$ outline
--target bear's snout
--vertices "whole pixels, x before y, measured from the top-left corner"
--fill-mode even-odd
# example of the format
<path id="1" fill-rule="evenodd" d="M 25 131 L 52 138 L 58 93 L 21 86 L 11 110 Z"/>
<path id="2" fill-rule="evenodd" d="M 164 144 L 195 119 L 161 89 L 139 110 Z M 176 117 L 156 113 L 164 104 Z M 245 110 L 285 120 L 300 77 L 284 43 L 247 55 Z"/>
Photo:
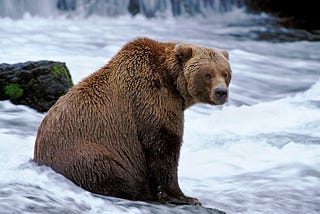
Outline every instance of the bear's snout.
<path id="1" fill-rule="evenodd" d="M 227 101 L 228 95 L 228 90 L 227 88 L 223 86 L 220 86 L 214 89 L 214 94 L 216 99 L 215 100 L 215 104 L 219 105 L 223 104 Z"/>

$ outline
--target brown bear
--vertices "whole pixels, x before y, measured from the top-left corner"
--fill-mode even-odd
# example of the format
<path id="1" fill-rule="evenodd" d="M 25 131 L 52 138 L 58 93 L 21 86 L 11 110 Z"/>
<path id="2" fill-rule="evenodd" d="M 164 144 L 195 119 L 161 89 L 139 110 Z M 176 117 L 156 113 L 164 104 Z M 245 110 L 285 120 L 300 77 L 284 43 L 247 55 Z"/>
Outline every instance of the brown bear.
<path id="1" fill-rule="evenodd" d="M 184 43 L 162 43 L 146 38 L 138 38 L 124 46 L 106 65 L 77 84 L 50 109 L 39 127 L 35 143 L 34 160 L 41 165 L 47 165 L 81 187 L 91 192 L 133 200 L 152 201 L 165 203 L 201 205 L 197 199 L 185 196 L 179 187 L 177 174 L 179 157 L 183 134 L 184 120 L 184 110 L 196 103 L 203 103 L 218 105 L 225 103 L 228 98 L 228 88 L 231 78 L 231 70 L 228 60 L 228 52 Z"/>

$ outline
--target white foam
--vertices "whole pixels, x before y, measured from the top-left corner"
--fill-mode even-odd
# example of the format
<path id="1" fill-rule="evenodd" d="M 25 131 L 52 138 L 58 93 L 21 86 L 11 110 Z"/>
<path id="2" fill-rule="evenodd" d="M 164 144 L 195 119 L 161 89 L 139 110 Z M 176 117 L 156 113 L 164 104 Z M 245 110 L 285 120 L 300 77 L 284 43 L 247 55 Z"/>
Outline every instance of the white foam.
<path id="1" fill-rule="evenodd" d="M 196 131 L 202 134 L 217 135 L 229 134 L 234 135 L 252 135 L 276 132 L 287 132 L 294 131 L 303 124 L 309 123 L 313 121 L 318 121 L 320 118 L 319 109 L 315 108 L 310 108 L 302 105 L 298 105 L 287 102 L 283 100 L 273 102 L 257 104 L 253 106 L 246 106 L 236 107 L 232 106 L 224 107 L 223 110 L 219 110 L 212 108 L 212 113 L 209 115 L 201 116 L 197 119 L 191 122 L 187 121 L 186 126 L 192 130 L 189 131 Z"/>

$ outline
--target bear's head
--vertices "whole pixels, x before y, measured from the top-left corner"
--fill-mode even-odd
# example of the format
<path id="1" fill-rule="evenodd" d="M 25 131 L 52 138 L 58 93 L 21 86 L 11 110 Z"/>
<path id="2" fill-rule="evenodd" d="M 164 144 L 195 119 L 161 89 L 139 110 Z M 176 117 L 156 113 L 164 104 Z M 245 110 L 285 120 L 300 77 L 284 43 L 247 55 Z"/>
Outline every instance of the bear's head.
<path id="1" fill-rule="evenodd" d="M 196 103 L 205 103 L 213 105 L 221 105 L 228 101 L 228 87 L 230 83 L 232 73 L 230 65 L 228 61 L 228 52 L 226 51 L 219 50 L 187 44 L 176 44 L 175 49 L 175 55 L 181 68 L 181 71 L 178 77 L 177 82 L 178 89 L 182 96 L 184 96 L 186 108 Z"/>

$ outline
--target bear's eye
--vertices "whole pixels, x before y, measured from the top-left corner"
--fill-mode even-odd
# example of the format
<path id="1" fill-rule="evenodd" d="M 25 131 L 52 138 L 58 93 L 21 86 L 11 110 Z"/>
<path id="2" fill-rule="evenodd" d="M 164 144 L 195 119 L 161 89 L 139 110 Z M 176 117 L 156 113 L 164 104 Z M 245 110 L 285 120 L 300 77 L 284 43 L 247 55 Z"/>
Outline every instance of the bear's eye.
<path id="1" fill-rule="evenodd" d="M 227 84 L 229 84 L 231 80 L 231 75 L 227 72 L 225 72 L 224 75 L 225 80 Z"/>
<path id="2" fill-rule="evenodd" d="M 206 73 L 205 76 L 207 79 L 211 79 L 212 77 L 212 75 L 210 73 Z"/>

